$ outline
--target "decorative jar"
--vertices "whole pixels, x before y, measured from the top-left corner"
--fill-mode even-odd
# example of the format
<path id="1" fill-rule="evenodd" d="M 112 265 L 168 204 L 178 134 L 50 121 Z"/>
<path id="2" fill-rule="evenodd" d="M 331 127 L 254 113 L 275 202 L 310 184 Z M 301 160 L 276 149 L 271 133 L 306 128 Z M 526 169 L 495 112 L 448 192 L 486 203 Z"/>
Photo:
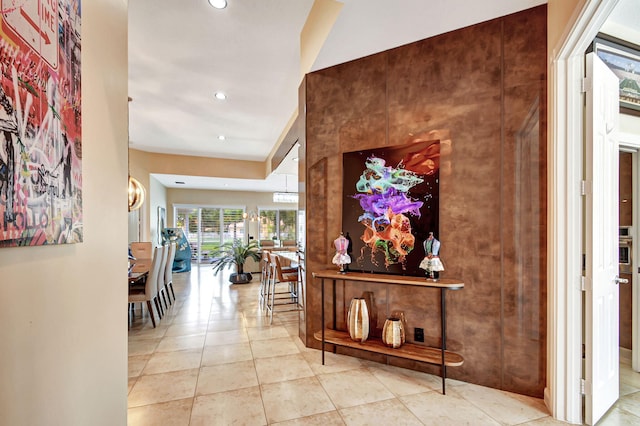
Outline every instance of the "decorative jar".
<path id="1" fill-rule="evenodd" d="M 380 337 L 380 331 L 378 328 L 378 321 L 377 308 L 375 300 L 375 296 L 373 292 L 369 291 L 364 291 L 361 296 L 365 301 L 367 308 L 369 320 L 369 337 Z"/>
<path id="2" fill-rule="evenodd" d="M 360 297 L 352 299 L 350 305 L 347 316 L 347 326 L 351 339 L 355 341 L 365 342 L 369 335 L 369 315 L 366 300 Z"/>
<path id="3" fill-rule="evenodd" d="M 405 331 L 402 322 L 399 318 L 388 318 L 385 322 L 382 335 L 382 339 L 385 344 L 386 345 L 393 348 L 399 348 L 404 343 L 405 339 Z"/>
<path id="4" fill-rule="evenodd" d="M 406 318 L 404 311 L 398 310 L 394 310 L 393 312 L 392 310 L 390 317 L 393 318 L 398 318 L 400 321 L 403 327 L 404 332 L 403 335 L 402 343 L 404 344 L 406 341 L 406 335 L 408 328 Z"/>

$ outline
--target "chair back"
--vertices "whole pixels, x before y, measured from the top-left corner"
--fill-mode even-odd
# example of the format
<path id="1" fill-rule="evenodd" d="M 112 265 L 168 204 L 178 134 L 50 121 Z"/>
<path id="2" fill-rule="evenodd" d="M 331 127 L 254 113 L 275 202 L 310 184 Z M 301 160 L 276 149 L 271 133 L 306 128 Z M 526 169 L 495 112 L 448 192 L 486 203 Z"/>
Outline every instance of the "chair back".
<path id="1" fill-rule="evenodd" d="M 137 259 L 152 259 L 153 250 L 152 249 L 152 242 L 131 242 L 130 247 L 132 255 Z"/>
<path id="2" fill-rule="evenodd" d="M 267 272 L 269 279 L 274 280 L 278 279 L 277 278 L 276 267 L 275 259 L 275 255 L 274 255 L 268 251 L 266 251 L 262 253 L 266 254 L 265 255 L 267 268 Z"/>
<path id="3" fill-rule="evenodd" d="M 177 243 L 173 242 L 169 244 L 169 249 L 165 268 L 164 273 L 164 283 L 167 284 L 172 282 L 172 270 L 175 257 Z"/>
<path id="4" fill-rule="evenodd" d="M 267 251 L 262 251 L 261 256 L 261 269 L 263 273 L 264 273 L 267 268 L 268 270 L 269 264 L 269 252 Z"/>
<path id="5" fill-rule="evenodd" d="M 277 275 L 278 281 L 283 282 L 298 280 L 298 276 L 297 269 L 295 273 L 283 274 L 279 255 L 274 255 L 272 256 L 275 266 L 275 271 Z"/>
<path id="6" fill-rule="evenodd" d="M 157 279 L 158 292 L 164 286 L 165 280 L 165 271 L 168 257 L 169 249 L 168 245 L 163 245 L 159 247 L 160 251 L 161 259 L 160 267 Z"/>
<path id="7" fill-rule="evenodd" d="M 297 244 L 296 240 L 290 239 L 292 240 L 283 240 L 282 243 L 282 247 L 286 247 L 288 248 L 297 246 Z"/>
<path id="8" fill-rule="evenodd" d="M 276 245 L 275 244 L 273 240 L 264 239 L 266 240 L 260 240 L 259 243 L 260 247 L 263 248 L 265 247 L 272 248 Z"/>
<path id="9" fill-rule="evenodd" d="M 300 306 L 303 306 L 305 303 L 305 299 L 304 295 L 306 290 L 306 268 L 305 257 L 304 252 L 298 252 L 298 270 L 301 296 L 298 300 Z"/>
<path id="10" fill-rule="evenodd" d="M 154 255 L 150 270 L 146 280 L 145 287 L 145 294 L 148 298 L 152 298 L 157 293 L 158 289 L 157 290 L 158 277 L 160 273 L 160 269 L 162 261 L 162 255 L 163 247 L 156 247 L 154 250 Z"/>

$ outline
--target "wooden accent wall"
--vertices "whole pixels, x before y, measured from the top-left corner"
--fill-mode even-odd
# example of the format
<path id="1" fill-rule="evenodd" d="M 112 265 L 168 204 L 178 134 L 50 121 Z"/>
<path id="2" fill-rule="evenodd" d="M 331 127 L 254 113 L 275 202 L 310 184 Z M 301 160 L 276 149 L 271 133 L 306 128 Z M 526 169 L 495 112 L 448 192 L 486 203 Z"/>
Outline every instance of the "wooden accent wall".
<path id="1" fill-rule="evenodd" d="M 303 85 L 303 134 L 306 243 L 307 288 L 306 313 L 302 316 L 301 335 L 308 346 L 319 347 L 312 334 L 320 328 L 320 283 L 312 281 L 311 271 L 327 268 L 334 253 L 331 243 L 341 230 L 342 206 L 342 153 L 403 143 L 422 131 L 449 130 L 452 142 L 451 172 L 441 174 L 439 236 L 442 243 L 441 257 L 447 270 L 440 276 L 461 278 L 466 289 L 448 294 L 448 347 L 464 355 L 464 366 L 448 369 L 449 377 L 542 398 L 545 384 L 546 343 L 546 6 L 541 6 L 308 74 Z M 405 311 L 411 341 L 414 327 L 425 328 L 426 343 L 439 344 L 439 297 L 437 292 L 417 292 L 390 286 L 383 291 L 353 284 L 338 288 L 339 311 L 354 296 L 366 290 L 374 290 L 380 326 L 392 309 Z M 378 360 L 434 372 L 432 367 L 393 359 L 374 358 Z"/>
<path id="2" fill-rule="evenodd" d="M 633 226 L 633 214 L 632 210 L 633 200 L 633 181 L 632 176 L 633 168 L 632 161 L 634 156 L 630 153 L 621 152 L 619 158 L 619 226 Z M 619 343 L 620 347 L 632 350 L 632 286 L 633 274 L 629 274 L 620 272 L 620 276 L 629 280 L 628 284 L 619 285 Z"/>

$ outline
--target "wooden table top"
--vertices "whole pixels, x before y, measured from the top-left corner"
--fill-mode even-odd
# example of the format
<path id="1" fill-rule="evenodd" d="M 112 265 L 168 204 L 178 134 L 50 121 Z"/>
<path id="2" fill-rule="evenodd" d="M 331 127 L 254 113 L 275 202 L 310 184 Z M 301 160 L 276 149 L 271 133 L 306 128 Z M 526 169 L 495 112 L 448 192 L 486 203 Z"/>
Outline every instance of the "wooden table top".
<path id="1" fill-rule="evenodd" d="M 134 263 L 130 265 L 128 275 L 128 280 L 130 284 L 139 281 L 143 277 L 147 275 L 151 267 L 151 263 L 152 263 L 150 259 L 136 259 Z"/>
<path id="2" fill-rule="evenodd" d="M 410 285 L 414 286 L 442 288 L 454 290 L 463 288 L 464 284 L 461 280 L 448 278 L 437 279 L 435 280 L 424 277 L 408 276 L 389 274 L 384 274 L 357 272 L 340 273 L 338 270 L 324 270 L 311 273 L 313 277 L 317 278 L 377 283 L 401 285 Z"/>

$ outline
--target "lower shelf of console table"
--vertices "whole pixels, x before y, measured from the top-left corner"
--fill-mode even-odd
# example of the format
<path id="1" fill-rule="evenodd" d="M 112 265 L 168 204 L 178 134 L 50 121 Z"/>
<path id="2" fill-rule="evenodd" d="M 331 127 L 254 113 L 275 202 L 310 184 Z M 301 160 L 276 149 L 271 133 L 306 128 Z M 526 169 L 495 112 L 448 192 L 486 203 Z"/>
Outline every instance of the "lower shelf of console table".
<path id="1" fill-rule="evenodd" d="M 313 277 L 321 280 L 321 322 L 323 329 L 314 333 L 314 338 L 322 342 L 322 362 L 324 366 L 325 356 L 325 344 L 331 344 L 406 359 L 432 364 L 440 366 L 442 381 L 442 393 L 445 394 L 446 367 L 462 366 L 464 359 L 460 354 L 446 350 L 446 304 L 445 291 L 450 290 L 459 290 L 464 288 L 464 283 L 458 280 L 452 279 L 427 280 L 420 277 L 401 276 L 384 274 L 358 273 L 350 273 L 346 274 L 333 270 L 325 270 L 312 273 Z M 336 281 L 344 281 L 363 282 L 381 285 L 391 285 L 410 286 L 418 288 L 439 290 L 441 303 L 441 336 L 442 348 L 436 348 L 414 344 L 406 343 L 399 348 L 394 349 L 387 346 L 380 340 L 372 339 L 362 342 L 353 341 L 347 332 L 336 330 Z M 330 281 L 332 285 L 333 304 L 333 328 L 327 328 L 325 321 L 325 281 Z"/>
<path id="2" fill-rule="evenodd" d="M 324 342 L 330 344 L 391 356 L 438 365 L 442 365 L 442 353 L 441 348 L 436 348 L 409 343 L 405 343 L 399 348 L 391 348 L 385 345 L 381 340 L 373 339 L 368 340 L 363 343 L 352 340 L 347 332 L 325 329 L 325 335 Z M 464 361 L 463 357 L 459 354 L 445 350 L 444 356 L 445 360 L 445 366 L 453 367 L 462 365 Z M 322 341 L 322 332 L 318 330 L 314 335 L 315 340 Z"/>

